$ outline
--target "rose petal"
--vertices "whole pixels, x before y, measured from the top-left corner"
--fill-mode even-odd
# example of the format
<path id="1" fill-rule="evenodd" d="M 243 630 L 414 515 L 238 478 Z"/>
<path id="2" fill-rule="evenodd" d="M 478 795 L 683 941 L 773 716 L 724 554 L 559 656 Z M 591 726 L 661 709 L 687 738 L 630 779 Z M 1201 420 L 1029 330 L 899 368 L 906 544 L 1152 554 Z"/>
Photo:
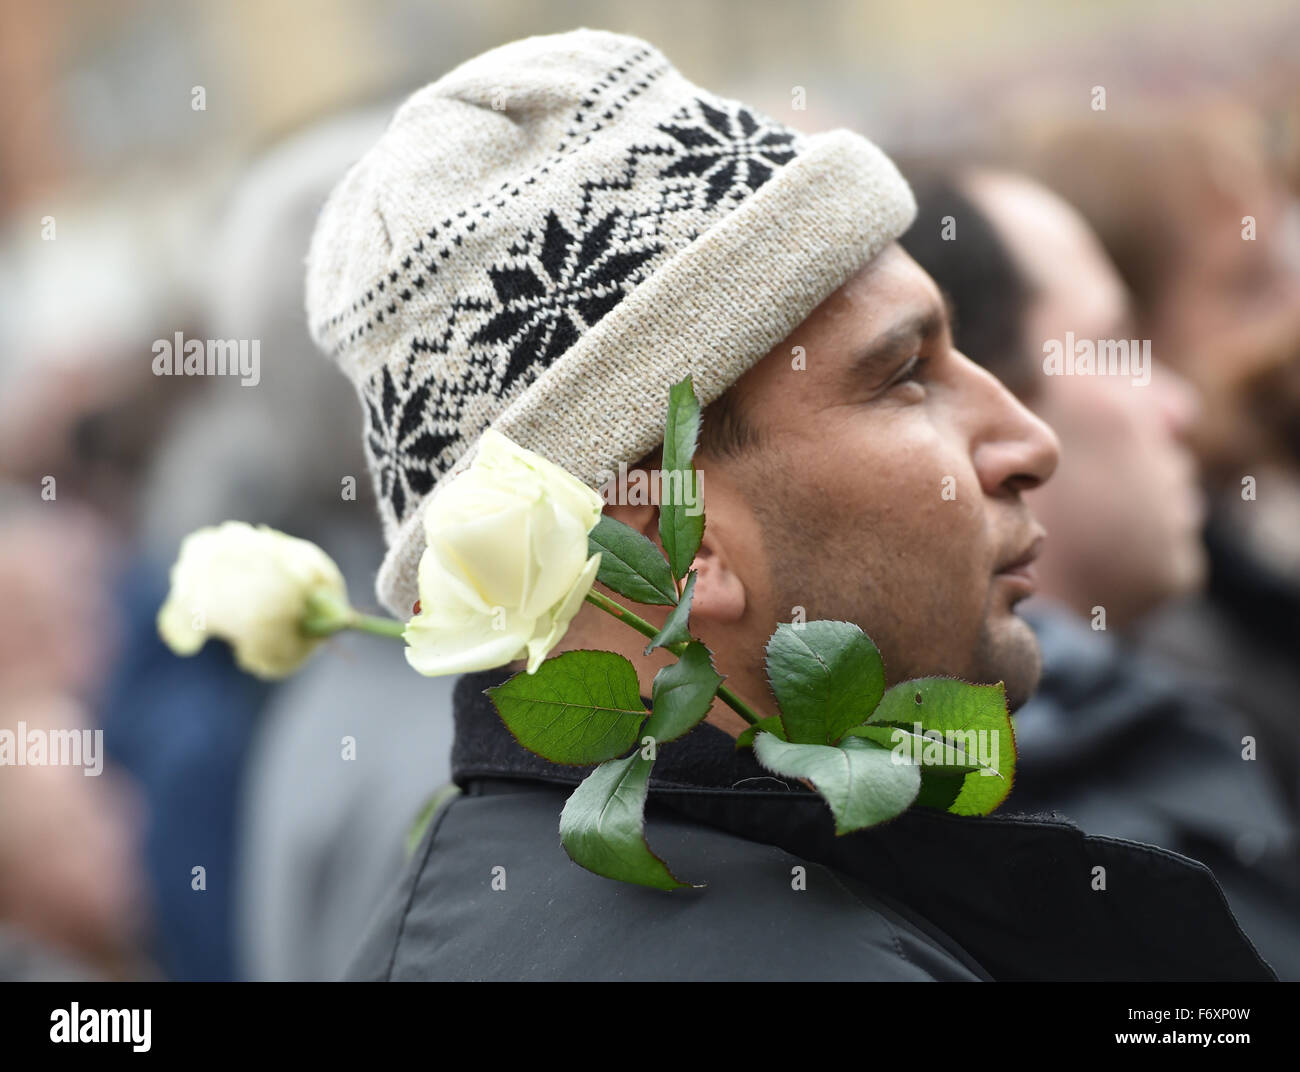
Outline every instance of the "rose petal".
<path id="1" fill-rule="evenodd" d="M 571 622 L 583 605 L 586 596 L 594 584 L 601 557 L 599 553 L 590 558 L 564 600 L 555 610 L 544 635 L 539 639 L 535 636 L 528 641 L 528 673 L 534 673 L 540 664 L 566 633 Z"/>

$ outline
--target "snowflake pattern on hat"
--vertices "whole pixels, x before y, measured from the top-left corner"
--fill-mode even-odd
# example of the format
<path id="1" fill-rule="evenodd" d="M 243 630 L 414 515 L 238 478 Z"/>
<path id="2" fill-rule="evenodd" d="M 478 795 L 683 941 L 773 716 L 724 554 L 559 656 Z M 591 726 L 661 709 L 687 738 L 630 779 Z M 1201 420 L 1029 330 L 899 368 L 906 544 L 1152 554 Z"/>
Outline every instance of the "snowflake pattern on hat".
<path id="1" fill-rule="evenodd" d="M 614 229 L 620 214 L 616 208 L 580 234 L 566 229 L 553 211 L 548 213 L 542 239 L 534 263 L 509 263 L 488 269 L 501 308 L 468 340 L 470 344 L 489 343 L 503 345 L 510 355 L 495 393 L 499 398 L 520 379 L 549 365 L 619 302 L 643 265 L 663 247 L 658 244 L 640 248 L 614 242 Z"/>
<path id="2" fill-rule="evenodd" d="M 771 178 L 776 167 L 788 163 L 795 156 L 793 132 L 760 121 L 751 109 L 738 104 L 733 112 L 713 107 L 703 100 L 697 100 L 700 118 L 685 110 L 676 117 L 677 123 L 661 125 L 660 129 L 672 135 L 682 146 L 682 155 L 659 173 L 661 177 L 696 176 L 708 184 L 706 204 L 712 207 L 726 196 L 743 199 Z"/>

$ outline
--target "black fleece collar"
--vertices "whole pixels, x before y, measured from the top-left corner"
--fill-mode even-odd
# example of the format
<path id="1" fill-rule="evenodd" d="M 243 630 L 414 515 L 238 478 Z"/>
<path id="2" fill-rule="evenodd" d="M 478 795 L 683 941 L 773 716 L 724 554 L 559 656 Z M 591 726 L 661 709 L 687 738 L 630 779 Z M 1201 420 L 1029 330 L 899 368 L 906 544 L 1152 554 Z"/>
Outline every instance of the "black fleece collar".
<path id="1" fill-rule="evenodd" d="M 523 748 L 505 726 L 484 690 L 507 681 L 512 675 L 501 669 L 463 675 L 456 683 L 453 696 L 455 732 L 451 761 L 453 779 L 462 786 L 477 776 L 516 777 L 556 784 L 578 785 L 593 768 L 554 764 Z M 707 722 L 683 737 L 661 745 L 648 783 L 654 789 L 752 789 L 787 793 L 797 791 L 809 796 L 816 796 L 798 782 L 786 782 L 761 768 L 750 749 L 735 750 L 733 737 Z"/>

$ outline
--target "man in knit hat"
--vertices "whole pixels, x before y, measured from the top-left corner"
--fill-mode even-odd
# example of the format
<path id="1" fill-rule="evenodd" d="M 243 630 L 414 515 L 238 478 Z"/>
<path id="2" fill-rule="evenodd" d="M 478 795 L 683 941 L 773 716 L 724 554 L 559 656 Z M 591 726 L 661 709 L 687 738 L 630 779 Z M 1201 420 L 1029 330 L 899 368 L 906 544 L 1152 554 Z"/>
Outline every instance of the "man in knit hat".
<path id="1" fill-rule="evenodd" d="M 613 34 L 580 31 L 516 42 L 472 60 L 406 101 L 377 145 L 347 174 L 324 209 L 311 248 L 307 292 L 312 332 L 357 384 L 390 549 L 377 580 L 384 605 L 406 618 L 417 596 L 421 503 L 470 462 L 478 436 L 490 426 L 594 485 L 619 465 L 650 464 L 661 439 L 668 387 L 689 373 L 707 409 L 698 460 L 709 502 L 690 622 L 740 695 L 764 708 L 763 646 L 777 623 L 795 617 L 856 620 L 878 643 L 892 681 L 934 673 L 1003 682 L 1016 705 L 1032 692 L 1039 668 L 1033 635 L 1012 609 L 1032 588 L 1031 564 L 1043 536 L 1020 497 L 1052 474 L 1056 439 L 992 377 L 953 350 L 938 289 L 895 242 L 916 211 L 908 185 L 873 144 L 844 130 L 807 137 L 689 83 L 649 44 Z M 819 978 L 948 979 L 1194 976 L 1269 978 L 1269 972 L 1237 930 L 1208 871 L 1132 844 L 1094 841 L 1061 821 L 965 819 L 918 808 L 887 826 L 837 839 L 824 803 L 804 786 L 769 776 L 730 739 L 742 728 L 718 710 L 695 733 L 661 747 L 646 812 L 649 839 L 687 873 L 709 874 L 709 888 L 670 895 L 600 879 L 569 862 L 555 832 L 562 801 L 587 771 L 545 762 L 513 741 L 482 692 L 510 672 L 464 674 L 456 687 L 453 793 L 435 814 L 403 882 L 363 940 L 351 974 L 363 978 Z M 562 645 L 618 650 L 636 665 L 646 695 L 660 660 L 644 656 L 625 628 L 583 609 Z M 656 507 L 623 504 L 606 512 L 654 537 Z M 1179 913 L 1154 895 L 1153 872 L 1179 889 Z M 1090 880 L 1099 866 L 1122 878 L 1100 899 Z M 754 920 L 781 921 L 767 935 Z"/>

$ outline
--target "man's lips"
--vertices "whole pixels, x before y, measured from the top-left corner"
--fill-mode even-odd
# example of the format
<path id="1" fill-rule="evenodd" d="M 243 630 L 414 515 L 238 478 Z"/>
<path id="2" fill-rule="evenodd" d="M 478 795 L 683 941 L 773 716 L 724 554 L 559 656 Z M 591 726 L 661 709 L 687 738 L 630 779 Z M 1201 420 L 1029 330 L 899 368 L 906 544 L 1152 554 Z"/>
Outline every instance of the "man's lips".
<path id="1" fill-rule="evenodd" d="M 1020 590 L 1023 594 L 1022 598 L 1033 595 L 1037 588 L 1037 572 L 1034 564 L 1041 552 L 1045 539 L 1045 533 L 1039 532 L 1024 550 L 996 570 L 995 577 L 1006 582 L 1008 586 Z"/>

